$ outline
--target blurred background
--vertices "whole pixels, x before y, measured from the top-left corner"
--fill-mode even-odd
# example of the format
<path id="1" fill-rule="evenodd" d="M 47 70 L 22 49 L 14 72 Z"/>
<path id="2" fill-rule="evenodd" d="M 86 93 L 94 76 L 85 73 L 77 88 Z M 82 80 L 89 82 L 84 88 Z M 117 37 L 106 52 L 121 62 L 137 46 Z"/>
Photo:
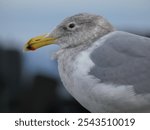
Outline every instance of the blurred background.
<path id="1" fill-rule="evenodd" d="M 47 0 L 0 0 L 0 112 L 89 112 L 82 107 L 79 103 L 75 101 L 65 89 L 61 83 L 57 68 L 57 62 L 50 57 L 60 48 L 55 45 L 47 46 L 40 49 L 34 52 L 30 52 L 26 53 L 22 51 L 25 43 L 31 38 L 38 35 L 49 32 L 66 17 L 79 13 L 84 12 L 102 15 L 110 21 L 114 26 L 117 30 L 121 30 L 137 34 L 148 37 L 150 36 L 150 0 L 80 0 L 53 0 L 55 1 Z"/>

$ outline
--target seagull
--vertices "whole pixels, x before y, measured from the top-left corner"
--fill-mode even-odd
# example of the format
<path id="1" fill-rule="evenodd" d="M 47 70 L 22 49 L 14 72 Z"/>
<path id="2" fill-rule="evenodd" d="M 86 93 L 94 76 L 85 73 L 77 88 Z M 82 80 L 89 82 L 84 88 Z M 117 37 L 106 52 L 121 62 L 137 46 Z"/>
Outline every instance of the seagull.
<path id="1" fill-rule="evenodd" d="M 60 46 L 60 49 L 55 53 L 55 57 L 58 62 L 58 68 L 60 76 L 64 86 L 71 95 L 84 107 L 91 112 L 96 113 L 119 113 L 150 112 L 150 38 L 145 37 L 121 31 L 117 31 L 104 17 L 97 15 L 85 13 L 80 13 L 64 19 L 52 32 L 33 38 L 26 43 L 24 47 L 26 51 L 36 50 L 41 47 L 52 44 L 56 44 Z"/>

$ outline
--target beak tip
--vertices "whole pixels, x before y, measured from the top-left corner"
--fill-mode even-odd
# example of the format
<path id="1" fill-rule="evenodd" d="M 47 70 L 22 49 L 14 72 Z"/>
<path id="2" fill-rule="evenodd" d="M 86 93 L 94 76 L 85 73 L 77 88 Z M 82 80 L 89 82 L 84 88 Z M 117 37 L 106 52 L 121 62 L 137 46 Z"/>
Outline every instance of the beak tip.
<path id="1" fill-rule="evenodd" d="M 35 48 L 30 45 L 26 44 L 23 49 L 23 52 L 33 51 L 36 50 Z"/>

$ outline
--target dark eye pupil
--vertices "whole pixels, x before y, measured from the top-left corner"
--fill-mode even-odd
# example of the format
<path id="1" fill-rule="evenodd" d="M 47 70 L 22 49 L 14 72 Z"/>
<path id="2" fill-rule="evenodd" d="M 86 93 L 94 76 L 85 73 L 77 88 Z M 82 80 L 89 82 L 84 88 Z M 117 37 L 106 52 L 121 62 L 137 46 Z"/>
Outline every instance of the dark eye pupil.
<path id="1" fill-rule="evenodd" d="M 70 25 L 69 23 L 69 28 L 74 28 L 75 26 L 74 22 L 73 24 L 72 22 Z"/>

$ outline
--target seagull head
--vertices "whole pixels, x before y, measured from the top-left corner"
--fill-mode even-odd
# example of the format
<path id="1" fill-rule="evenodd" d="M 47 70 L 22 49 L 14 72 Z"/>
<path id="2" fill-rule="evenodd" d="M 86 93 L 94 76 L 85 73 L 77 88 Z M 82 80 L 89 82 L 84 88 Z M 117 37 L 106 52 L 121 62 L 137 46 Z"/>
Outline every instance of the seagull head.
<path id="1" fill-rule="evenodd" d="M 35 50 L 41 47 L 52 44 L 57 44 L 62 48 L 67 48 L 77 46 L 81 44 L 87 43 L 91 43 L 95 41 L 99 38 L 110 32 L 114 31 L 114 29 L 112 25 L 104 18 L 102 16 L 85 13 L 81 13 L 83 14 L 77 14 L 73 16 L 69 17 L 65 19 L 50 33 L 45 34 L 40 36 L 35 37 L 29 40 L 25 45 L 24 49 L 27 51 L 31 50 Z"/>

